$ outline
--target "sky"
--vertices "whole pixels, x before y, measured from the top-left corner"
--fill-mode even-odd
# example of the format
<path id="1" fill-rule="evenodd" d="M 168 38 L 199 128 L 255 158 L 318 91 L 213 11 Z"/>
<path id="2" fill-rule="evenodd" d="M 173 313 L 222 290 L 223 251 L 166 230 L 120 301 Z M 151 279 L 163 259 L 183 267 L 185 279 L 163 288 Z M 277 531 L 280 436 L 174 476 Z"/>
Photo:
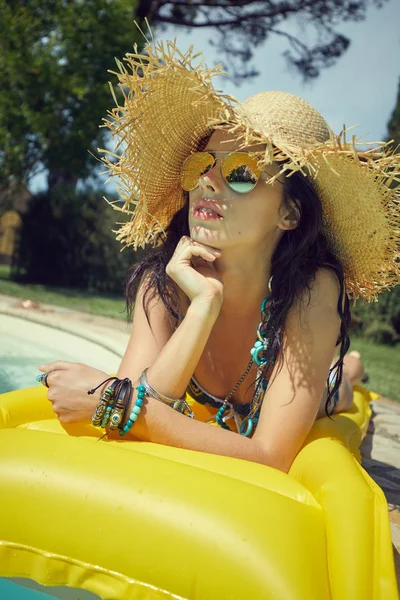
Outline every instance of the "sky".
<path id="1" fill-rule="evenodd" d="M 361 125 L 353 132 L 362 137 L 366 136 L 371 141 L 379 141 L 387 136 L 387 124 L 396 103 L 400 74 L 400 0 L 390 0 L 382 9 L 370 8 L 365 21 L 338 25 L 337 30 L 351 39 L 351 45 L 334 67 L 324 69 L 318 78 L 308 83 L 303 83 L 302 76 L 291 71 L 281 53 L 289 47 L 282 37 L 274 36 L 261 47 L 255 50 L 254 62 L 261 75 L 253 81 L 237 86 L 225 76 L 214 80 L 214 85 L 241 101 L 258 92 L 270 90 L 282 90 L 300 96 L 312 104 L 324 117 L 333 130 L 339 133 L 343 126 Z M 208 65 L 213 66 L 219 62 L 214 50 L 207 41 L 212 35 L 212 30 L 193 30 L 188 34 L 176 29 L 171 28 L 160 38 L 170 39 L 176 36 L 179 48 L 185 50 L 192 44 L 198 51 L 202 51 Z M 298 26 L 293 22 L 288 24 L 292 33 L 298 33 Z"/>
<path id="2" fill-rule="evenodd" d="M 344 125 L 349 126 L 360 125 L 352 131 L 361 139 L 374 142 L 387 138 L 387 125 L 396 103 L 400 74 L 400 0 L 390 0 L 380 9 L 370 7 L 365 21 L 339 24 L 337 30 L 350 38 L 351 45 L 335 66 L 323 70 L 318 78 L 304 84 L 301 75 L 291 71 L 281 53 L 288 47 L 283 38 L 278 36 L 272 37 L 262 46 L 255 50 L 254 61 L 261 74 L 256 78 L 237 87 L 227 76 L 214 79 L 214 86 L 242 101 L 256 93 L 269 90 L 282 90 L 300 96 L 312 104 L 323 116 L 333 130 L 338 134 Z M 180 28 L 170 27 L 158 36 L 159 40 L 177 38 L 179 50 L 184 51 L 193 43 L 196 51 L 202 51 L 208 67 L 219 63 L 215 51 L 208 41 L 213 34 L 212 29 L 192 30 L 188 33 Z M 44 176 L 37 176 L 30 185 L 31 191 L 36 191 L 44 186 Z M 288 30 L 298 34 L 298 26 L 295 21 L 288 22 Z"/>

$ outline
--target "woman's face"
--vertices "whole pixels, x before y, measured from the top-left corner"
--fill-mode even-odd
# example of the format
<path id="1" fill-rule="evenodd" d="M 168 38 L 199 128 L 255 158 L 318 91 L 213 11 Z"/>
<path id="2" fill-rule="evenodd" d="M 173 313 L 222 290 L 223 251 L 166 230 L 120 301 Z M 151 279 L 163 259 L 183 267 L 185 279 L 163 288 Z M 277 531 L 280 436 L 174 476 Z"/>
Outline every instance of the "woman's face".
<path id="1" fill-rule="evenodd" d="M 272 185 L 267 183 L 268 175 L 263 173 L 254 189 L 247 193 L 243 194 L 233 191 L 225 181 L 221 173 L 220 163 L 223 155 L 217 155 L 217 160 L 213 168 L 200 177 L 198 187 L 189 193 L 189 222 L 190 236 L 195 240 L 221 249 L 239 245 L 248 246 L 259 246 L 265 243 L 279 241 L 282 234 L 282 230 L 288 228 L 282 223 L 281 208 L 283 197 L 283 184 L 278 180 Z M 231 152 L 236 150 L 247 151 L 256 151 L 265 150 L 264 146 L 253 146 L 242 149 L 236 141 L 222 142 L 233 136 L 221 130 L 216 130 L 212 135 L 204 151 L 219 152 Z M 205 220 L 194 210 L 200 199 L 210 204 L 210 208 L 217 208 L 221 218 Z M 273 162 L 266 170 L 270 176 L 278 173 L 278 166 Z"/>

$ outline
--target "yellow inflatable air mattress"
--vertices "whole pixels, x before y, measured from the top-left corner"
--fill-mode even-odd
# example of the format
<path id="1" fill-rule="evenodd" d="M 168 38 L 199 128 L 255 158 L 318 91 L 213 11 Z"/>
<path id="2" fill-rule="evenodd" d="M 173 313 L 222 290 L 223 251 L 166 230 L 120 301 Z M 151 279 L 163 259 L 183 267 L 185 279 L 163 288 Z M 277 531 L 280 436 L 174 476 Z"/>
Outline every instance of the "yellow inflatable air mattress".
<path id="1" fill-rule="evenodd" d="M 371 394 L 361 387 L 354 390 L 354 405 L 349 412 L 318 420 L 288 473 L 246 461 L 147 443 L 121 440 L 96 442 L 100 432 L 90 425 L 62 426 L 55 417 L 42 386 L 0 395 L 0 577 L 25 577 L 47 586 L 66 586 L 85 589 L 107 600 L 160 600 L 169 598 L 191 600 L 396 600 L 397 596 L 387 506 L 383 493 L 360 465 L 359 446 L 369 424 Z"/>

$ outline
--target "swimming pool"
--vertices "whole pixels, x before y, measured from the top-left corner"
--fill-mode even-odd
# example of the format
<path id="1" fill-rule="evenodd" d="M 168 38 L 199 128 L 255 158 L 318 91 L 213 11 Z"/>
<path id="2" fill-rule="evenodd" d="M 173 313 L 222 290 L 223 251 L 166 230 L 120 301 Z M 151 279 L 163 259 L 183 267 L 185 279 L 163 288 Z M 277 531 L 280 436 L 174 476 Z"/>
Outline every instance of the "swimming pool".
<path id="1" fill-rule="evenodd" d="M 37 385 L 35 378 L 38 372 L 38 365 L 60 359 L 87 364 L 109 373 L 116 372 L 121 360 L 120 356 L 92 342 L 67 332 L 48 327 L 44 325 L 16 317 L 0 314 L 0 393 Z M 0 579 L 0 600 L 48 600 L 53 597 L 62 600 L 95 600 L 99 597 L 84 590 L 62 587 L 45 588 L 29 580 L 9 579 Z"/>
<path id="2" fill-rule="evenodd" d="M 48 600 L 56 598 L 59 600 L 101 600 L 98 596 L 84 590 L 76 588 L 60 587 L 61 586 L 47 588 L 29 580 L 17 579 L 4 579 L 0 578 L 0 596 L 1 600 Z M 26 587 L 27 585 L 33 587 Z"/>
<path id="3" fill-rule="evenodd" d="M 0 314 L 0 393 L 32 386 L 37 384 L 35 378 L 38 373 L 38 365 L 60 359 L 75 362 L 84 363 L 109 373 L 116 372 L 122 357 L 90 341 L 79 337 L 73 334 L 13 316 Z"/>

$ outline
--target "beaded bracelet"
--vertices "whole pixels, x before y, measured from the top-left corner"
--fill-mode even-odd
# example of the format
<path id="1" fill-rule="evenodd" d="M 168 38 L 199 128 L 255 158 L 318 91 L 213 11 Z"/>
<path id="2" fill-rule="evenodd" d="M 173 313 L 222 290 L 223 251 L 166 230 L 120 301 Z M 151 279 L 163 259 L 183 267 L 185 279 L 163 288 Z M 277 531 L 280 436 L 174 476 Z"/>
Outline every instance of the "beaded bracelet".
<path id="1" fill-rule="evenodd" d="M 110 396 L 109 401 L 104 412 L 104 414 L 101 422 L 100 425 L 101 428 L 105 429 L 109 423 L 110 415 L 114 405 L 114 394 L 113 392 Z"/>
<path id="2" fill-rule="evenodd" d="M 115 377 L 111 377 L 97 387 L 105 383 L 113 378 L 114 380 L 103 392 L 99 403 L 92 418 L 92 425 L 97 427 L 101 425 L 101 427 L 105 418 L 105 414 L 112 401 L 113 402 L 114 392 L 119 380 Z M 93 394 L 97 388 L 88 391 L 88 395 Z M 112 411 L 108 411 L 108 415 Z M 108 423 L 108 417 L 107 420 Z"/>
<path id="3" fill-rule="evenodd" d="M 121 437 L 127 434 L 130 430 L 134 424 L 138 417 L 141 411 L 142 406 L 146 391 L 144 385 L 140 385 L 136 387 L 138 392 L 138 396 L 128 419 L 123 427 L 119 429 L 119 433 Z"/>

